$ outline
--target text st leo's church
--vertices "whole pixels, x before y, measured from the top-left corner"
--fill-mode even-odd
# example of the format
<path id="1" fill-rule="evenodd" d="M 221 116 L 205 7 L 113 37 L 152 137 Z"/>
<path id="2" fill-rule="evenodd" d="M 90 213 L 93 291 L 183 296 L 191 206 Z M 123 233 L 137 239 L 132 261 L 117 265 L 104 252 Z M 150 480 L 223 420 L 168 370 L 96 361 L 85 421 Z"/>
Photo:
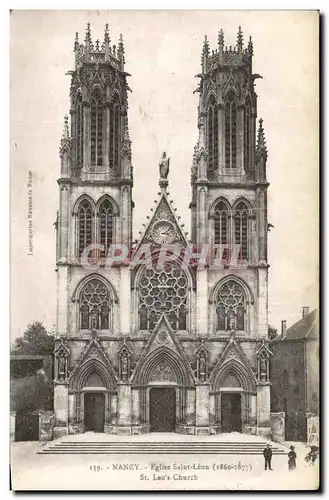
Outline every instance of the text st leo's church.
<path id="1" fill-rule="evenodd" d="M 70 72 L 70 126 L 66 117 L 60 149 L 61 173 L 58 182 L 60 199 L 57 223 L 57 333 L 54 376 L 55 436 L 90 431 L 120 434 L 138 434 L 161 431 L 203 435 L 234 431 L 270 436 L 270 398 L 268 328 L 267 197 L 266 163 L 267 152 L 261 119 L 256 137 L 257 98 L 254 81 L 261 75 L 252 74 L 253 42 L 244 43 L 242 30 L 238 29 L 236 47 L 225 47 L 223 30 L 219 31 L 217 49 L 211 51 L 206 37 L 203 43 L 201 71 L 199 75 L 198 139 L 191 162 L 191 241 L 198 249 L 205 243 L 212 245 L 240 245 L 240 256 L 248 265 L 217 268 L 184 265 L 180 260 L 168 262 L 162 270 L 141 264 L 132 268 L 124 263 L 108 269 L 104 264 L 110 244 L 120 243 L 136 250 L 143 244 L 151 244 L 153 260 L 164 243 L 178 243 L 184 248 L 188 243 L 167 191 L 169 161 L 164 154 L 160 163 L 160 192 L 140 241 L 132 243 L 133 175 L 128 119 L 128 87 L 122 36 L 116 46 L 112 45 L 107 24 L 103 41 L 93 41 L 88 24 L 83 44 L 77 34 L 74 42 L 75 69 Z M 98 254 L 100 266 L 91 270 L 80 264 L 84 249 L 94 243 L 104 246 Z"/>

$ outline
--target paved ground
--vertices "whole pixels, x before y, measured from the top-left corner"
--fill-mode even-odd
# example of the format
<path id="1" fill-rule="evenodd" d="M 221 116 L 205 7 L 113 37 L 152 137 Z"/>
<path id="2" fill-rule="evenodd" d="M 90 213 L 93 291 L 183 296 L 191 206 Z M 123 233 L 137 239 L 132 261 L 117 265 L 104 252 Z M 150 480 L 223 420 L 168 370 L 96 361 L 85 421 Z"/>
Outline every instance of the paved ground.
<path id="1" fill-rule="evenodd" d="M 163 456 L 151 455 L 118 455 L 114 456 L 98 455 L 41 455 L 36 453 L 43 444 L 29 442 L 27 443 L 13 443 L 11 451 L 12 479 L 14 490 L 31 490 L 35 489 L 50 490 L 116 490 L 120 489 L 133 490 L 201 490 L 205 489 L 218 490 L 250 490 L 269 489 L 273 490 L 288 489 L 295 490 L 316 489 L 317 485 L 318 466 L 309 466 L 303 461 L 308 449 L 301 443 L 294 443 L 297 454 L 297 470 L 287 471 L 287 457 L 283 455 L 274 456 L 272 464 L 274 471 L 264 471 L 263 456 L 205 455 L 184 456 L 170 455 Z M 115 441 L 124 439 L 138 441 L 154 440 L 181 441 L 238 441 L 263 440 L 259 437 L 242 435 L 236 433 L 213 436 L 184 436 L 176 434 L 148 434 L 143 436 L 123 437 L 100 434 L 88 433 L 83 435 L 67 436 L 65 440 Z M 130 469 L 122 470 L 123 466 Z"/>

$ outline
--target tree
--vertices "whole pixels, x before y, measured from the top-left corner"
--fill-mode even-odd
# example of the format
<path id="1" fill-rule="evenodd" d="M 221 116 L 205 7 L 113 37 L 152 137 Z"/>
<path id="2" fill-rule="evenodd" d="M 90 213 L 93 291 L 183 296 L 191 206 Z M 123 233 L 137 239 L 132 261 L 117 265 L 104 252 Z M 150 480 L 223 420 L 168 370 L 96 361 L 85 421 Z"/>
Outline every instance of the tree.
<path id="1" fill-rule="evenodd" d="M 28 325 L 26 330 L 23 335 L 23 336 L 16 339 L 13 347 L 11 352 L 12 354 L 39 355 L 52 355 L 54 348 L 54 340 L 55 338 L 53 332 L 48 332 L 44 326 L 41 322 L 36 321 L 33 323 Z"/>
<path id="2" fill-rule="evenodd" d="M 18 379 L 11 380 L 10 389 L 11 411 L 21 411 L 48 410 L 52 410 L 53 404 L 53 389 L 51 381 L 48 381 L 43 372 L 40 369 L 37 374 Z"/>
<path id="3" fill-rule="evenodd" d="M 278 338 L 278 332 L 277 328 L 274 327 L 270 325 L 268 325 L 268 339 L 271 341 Z"/>

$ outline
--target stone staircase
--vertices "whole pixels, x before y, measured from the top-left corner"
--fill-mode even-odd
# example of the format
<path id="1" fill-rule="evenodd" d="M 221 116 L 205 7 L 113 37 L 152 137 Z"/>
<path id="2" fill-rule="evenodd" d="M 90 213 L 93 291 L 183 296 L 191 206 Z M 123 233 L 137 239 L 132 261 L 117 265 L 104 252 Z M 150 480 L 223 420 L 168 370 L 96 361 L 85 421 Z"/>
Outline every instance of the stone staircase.
<path id="1" fill-rule="evenodd" d="M 212 454 L 225 455 L 262 455 L 266 442 L 256 441 L 258 442 L 206 441 L 199 441 L 195 442 L 187 441 L 162 441 L 105 441 L 76 441 L 58 440 L 58 441 L 47 444 L 37 453 L 42 454 L 86 454 L 109 455 L 143 455 L 147 454 L 158 455 L 162 454 L 179 455 L 189 454 L 206 455 Z M 282 447 L 273 444 L 272 449 L 274 455 L 283 455 L 288 452 Z"/>

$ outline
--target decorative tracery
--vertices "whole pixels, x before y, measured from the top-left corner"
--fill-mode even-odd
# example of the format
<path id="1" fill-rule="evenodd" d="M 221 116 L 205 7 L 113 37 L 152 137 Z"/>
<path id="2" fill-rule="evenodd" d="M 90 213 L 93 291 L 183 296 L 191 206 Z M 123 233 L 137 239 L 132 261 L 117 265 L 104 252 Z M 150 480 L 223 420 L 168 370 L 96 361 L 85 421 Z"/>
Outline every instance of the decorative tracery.
<path id="1" fill-rule="evenodd" d="M 237 114 L 237 109 L 236 98 L 234 92 L 230 91 L 226 96 L 225 105 L 225 168 L 236 168 L 236 136 Z"/>
<path id="2" fill-rule="evenodd" d="M 246 103 L 244 110 L 244 167 L 247 172 L 250 168 L 250 151 L 251 123 L 251 107 L 250 100 L 251 99 L 247 98 Z"/>
<path id="3" fill-rule="evenodd" d="M 214 98 L 211 99 L 209 103 L 208 114 L 208 146 L 209 160 L 208 164 L 209 168 L 209 173 L 215 171 L 218 164 L 218 112 L 216 104 Z"/>
<path id="4" fill-rule="evenodd" d="M 245 316 L 246 300 L 244 291 L 240 284 L 232 280 L 223 284 L 223 286 L 218 291 L 216 299 L 216 310 L 217 314 L 218 330 L 223 331 L 231 330 L 233 324 L 236 330 L 245 330 Z"/>
<path id="5" fill-rule="evenodd" d="M 243 260 L 248 260 L 248 208 L 242 200 L 235 209 L 234 214 L 234 228 L 235 244 L 240 245 L 239 258 Z"/>
<path id="6" fill-rule="evenodd" d="M 103 163 L 103 108 L 100 90 L 96 89 L 93 93 L 91 100 L 91 164 L 101 166 Z"/>
<path id="7" fill-rule="evenodd" d="M 82 97 L 80 93 L 77 98 L 76 105 L 76 115 L 75 120 L 76 128 L 75 132 L 76 140 L 76 160 L 78 168 L 82 168 L 83 164 L 83 143 L 84 125 L 83 106 Z"/>
<path id="8" fill-rule="evenodd" d="M 119 156 L 119 151 L 120 129 L 120 102 L 116 93 L 113 97 L 110 107 L 110 119 L 109 134 L 110 138 L 109 157 L 109 163 L 110 167 L 115 168 L 118 166 Z"/>
<path id="9" fill-rule="evenodd" d="M 90 203 L 88 200 L 84 200 L 79 204 L 78 215 L 78 254 L 80 258 L 84 251 L 92 242 L 93 213 L 93 211 Z"/>
<path id="10" fill-rule="evenodd" d="M 80 325 L 81 329 L 109 329 L 109 318 L 110 314 L 109 301 L 109 293 L 107 287 L 99 279 L 92 279 L 85 284 L 81 291 L 80 298 Z"/>
<path id="11" fill-rule="evenodd" d="M 139 283 L 139 322 L 141 330 L 153 330 L 162 313 L 165 313 L 170 323 L 173 330 L 186 330 L 187 300 L 188 285 L 186 276 L 183 270 L 173 263 L 166 263 L 163 269 L 159 270 L 149 268 L 145 269 Z"/>
<path id="12" fill-rule="evenodd" d="M 223 201 L 220 201 L 216 206 L 214 212 L 214 228 L 215 244 L 224 245 L 228 245 L 228 236 L 229 222 L 228 211 L 227 207 Z"/>
<path id="13" fill-rule="evenodd" d="M 109 248 L 113 241 L 113 223 L 114 219 L 113 208 L 111 201 L 106 198 L 101 204 L 99 210 L 99 232 L 100 244 L 103 245 L 103 249 L 101 252 L 101 257 L 107 257 Z"/>

